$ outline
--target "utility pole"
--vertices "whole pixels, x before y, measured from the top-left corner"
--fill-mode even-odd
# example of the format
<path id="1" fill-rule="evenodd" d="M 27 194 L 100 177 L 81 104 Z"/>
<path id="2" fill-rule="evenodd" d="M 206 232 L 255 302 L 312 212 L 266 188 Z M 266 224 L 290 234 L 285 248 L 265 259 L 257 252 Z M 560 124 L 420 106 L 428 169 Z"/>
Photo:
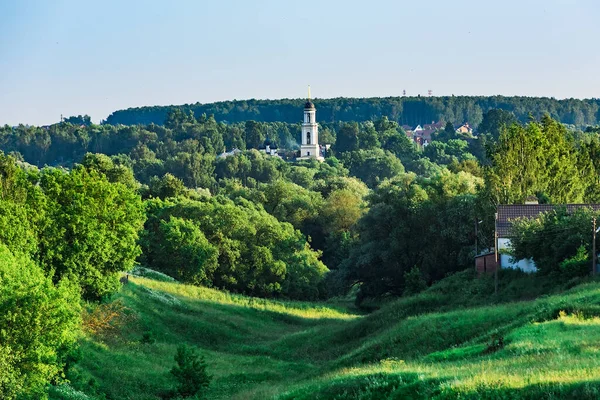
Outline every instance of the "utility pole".
<path id="1" fill-rule="evenodd" d="M 478 225 L 482 223 L 483 221 L 478 218 L 476 218 L 475 221 L 475 256 L 477 256 L 479 255 L 478 248 Z"/>
<path id="2" fill-rule="evenodd" d="M 498 213 L 495 213 L 495 220 L 494 237 L 494 241 L 495 259 L 496 263 L 494 275 L 495 294 L 497 295 L 498 291 L 498 270 L 500 266 L 498 254 L 498 236 L 497 229 Z"/>
<path id="3" fill-rule="evenodd" d="M 597 231 L 596 224 L 596 217 L 594 216 L 592 220 L 593 225 L 593 229 L 592 256 L 592 276 L 595 276 L 597 272 L 596 265 L 597 261 L 596 250 L 596 235 Z"/>

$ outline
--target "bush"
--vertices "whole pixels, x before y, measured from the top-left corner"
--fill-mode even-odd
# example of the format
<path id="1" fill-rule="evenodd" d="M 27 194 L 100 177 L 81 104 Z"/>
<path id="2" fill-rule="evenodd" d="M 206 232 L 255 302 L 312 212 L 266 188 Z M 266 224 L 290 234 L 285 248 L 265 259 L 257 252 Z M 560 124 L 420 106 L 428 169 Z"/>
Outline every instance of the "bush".
<path id="1" fill-rule="evenodd" d="M 206 364 L 204 358 L 198 355 L 195 349 L 184 345 L 180 345 L 174 358 L 177 364 L 171 369 L 170 373 L 176 378 L 178 385 L 176 390 L 178 394 L 184 397 L 196 396 L 200 397 L 202 393 L 209 385 L 211 377 L 206 373 Z"/>
<path id="2" fill-rule="evenodd" d="M 79 332 L 80 312 L 79 288 L 65 280 L 56 286 L 45 276 L 40 268 L 25 257 L 13 255 L 4 245 L 0 244 L 0 398 L 6 400 L 21 398 L 26 395 L 32 398 L 43 398 L 46 386 L 64 369 L 70 351 L 74 346 Z"/>
<path id="3" fill-rule="evenodd" d="M 580 246 L 577 251 L 576 255 L 572 257 L 566 259 L 560 263 L 560 271 L 568 278 L 579 277 L 584 276 L 589 274 L 591 270 L 591 258 L 588 253 L 584 246 Z"/>
<path id="4" fill-rule="evenodd" d="M 420 270 L 416 265 L 409 271 L 404 273 L 405 286 L 404 290 L 403 295 L 411 295 L 419 293 L 427 288 L 427 284 L 422 275 Z"/>

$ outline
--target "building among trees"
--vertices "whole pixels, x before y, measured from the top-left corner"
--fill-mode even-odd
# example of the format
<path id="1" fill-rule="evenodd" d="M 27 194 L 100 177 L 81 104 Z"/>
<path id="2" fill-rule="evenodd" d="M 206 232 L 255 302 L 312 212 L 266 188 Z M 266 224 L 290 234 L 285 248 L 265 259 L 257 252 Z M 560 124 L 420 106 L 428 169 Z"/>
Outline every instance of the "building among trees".
<path id="1" fill-rule="evenodd" d="M 316 121 L 316 109 L 310 98 L 310 86 L 309 88 L 308 97 L 304 107 L 304 118 L 302 126 L 302 134 L 299 160 L 315 158 L 320 161 L 324 160 L 318 140 L 318 125 Z"/>
<path id="2" fill-rule="evenodd" d="M 498 260 L 501 268 L 507 268 L 520 269 L 526 272 L 534 272 L 537 270 L 536 265 L 533 259 L 516 259 L 510 254 L 512 249 L 511 240 L 513 237 L 513 224 L 522 219 L 532 219 L 539 218 L 541 214 L 549 212 L 561 208 L 566 209 L 567 213 L 571 214 L 579 209 L 589 209 L 595 211 L 600 211 L 600 204 L 538 204 L 537 200 L 529 199 L 524 204 L 504 205 L 498 205 L 496 216 L 496 243 L 498 250 Z M 590 237 L 592 228 L 590 220 Z"/>

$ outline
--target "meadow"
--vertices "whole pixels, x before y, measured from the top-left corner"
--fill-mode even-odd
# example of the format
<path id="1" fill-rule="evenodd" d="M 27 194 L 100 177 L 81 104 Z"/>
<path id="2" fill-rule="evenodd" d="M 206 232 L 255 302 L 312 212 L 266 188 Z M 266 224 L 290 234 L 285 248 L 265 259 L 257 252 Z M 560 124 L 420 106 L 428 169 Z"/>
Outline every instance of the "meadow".
<path id="1" fill-rule="evenodd" d="M 241 296 L 211 289 L 133 276 L 110 303 L 89 306 L 84 317 L 87 332 L 81 343 L 81 358 L 69 372 L 71 384 L 52 390 L 52 398 L 75 399 L 161 399 L 174 383 L 169 373 L 177 346 L 182 343 L 196 346 L 205 358 L 212 381 L 205 397 L 211 399 L 299 399 L 468 398 L 511 399 L 599 398 L 600 391 L 600 283 L 576 284 L 573 288 L 529 300 L 514 301 L 517 297 L 538 295 L 515 289 L 524 278 L 503 277 L 500 295 L 484 295 L 492 285 L 489 279 L 476 280 L 464 273 L 447 279 L 418 295 L 391 301 L 367 316 L 342 303 L 310 303 L 275 301 Z M 545 285 L 521 285 L 538 292 Z"/>

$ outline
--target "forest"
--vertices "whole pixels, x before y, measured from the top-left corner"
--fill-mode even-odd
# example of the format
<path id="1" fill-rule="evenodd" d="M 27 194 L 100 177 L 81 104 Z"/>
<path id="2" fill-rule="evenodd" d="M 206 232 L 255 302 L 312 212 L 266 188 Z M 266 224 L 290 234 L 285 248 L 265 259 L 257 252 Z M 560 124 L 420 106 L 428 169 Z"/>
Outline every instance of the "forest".
<path id="1" fill-rule="evenodd" d="M 318 99 L 318 118 L 323 123 L 331 123 L 355 121 L 362 122 L 386 117 L 402 125 L 414 126 L 435 121 L 451 121 L 458 124 L 468 122 L 475 127 L 480 124 L 485 113 L 493 109 L 500 109 L 513 113 L 520 122 L 526 123 L 531 117 L 538 119 L 547 114 L 563 123 L 580 127 L 588 125 L 597 125 L 600 121 L 600 99 L 567 99 L 559 100 L 552 98 L 489 96 L 413 96 L 374 98 L 344 98 Z M 298 121 L 298 112 L 304 103 L 304 99 L 261 100 L 251 99 L 219 102 L 202 104 L 198 103 L 178 106 L 158 106 L 138 107 L 115 111 L 106 118 L 106 123 L 115 125 L 119 124 L 130 125 L 164 124 L 169 113 L 174 110 L 180 110 L 185 113 L 191 111 L 196 115 L 213 115 L 217 121 L 232 123 L 253 120 L 263 122 L 282 122 L 293 123 Z"/>
<path id="2" fill-rule="evenodd" d="M 532 195 L 541 203 L 588 203 L 600 201 L 600 144 L 597 102 L 506 98 L 381 99 L 359 102 L 354 110 L 347 99 L 317 101 L 323 142 L 332 145 L 325 162 L 292 160 L 301 127 L 295 121 L 299 109 L 293 101 L 214 104 L 205 110 L 201 105 L 173 109 L 153 108 L 116 112 L 98 126 L 79 116 L 48 127 L 0 127 L 0 224 L 0 318 L 0 398 L 40 398 L 76 364 L 82 309 L 106 302 L 119 291 L 121 273 L 144 267 L 186 284 L 268 299 L 324 301 L 339 296 L 353 296 L 357 307 L 368 306 L 373 300 L 415 295 L 454 274 L 472 268 L 476 241 L 481 248 L 492 247 L 495 205 L 519 204 Z M 539 274 L 563 280 L 586 275 L 592 247 L 591 239 L 582 234 L 592 216 L 591 210 L 569 216 L 558 210 L 554 216 L 516 226 L 515 254 L 544 262 Z M 437 132 L 429 146 L 418 147 L 399 125 L 422 120 L 471 121 L 478 125 L 477 136 L 456 133 L 451 122 Z M 272 157 L 256 150 L 268 136 L 279 143 L 284 157 Z M 560 231 L 560 250 L 548 251 L 538 240 Z M 234 147 L 241 150 L 237 155 L 221 155 Z M 24 340 L 34 331 L 37 342 Z M 477 234 L 473 225 L 482 220 Z"/>

